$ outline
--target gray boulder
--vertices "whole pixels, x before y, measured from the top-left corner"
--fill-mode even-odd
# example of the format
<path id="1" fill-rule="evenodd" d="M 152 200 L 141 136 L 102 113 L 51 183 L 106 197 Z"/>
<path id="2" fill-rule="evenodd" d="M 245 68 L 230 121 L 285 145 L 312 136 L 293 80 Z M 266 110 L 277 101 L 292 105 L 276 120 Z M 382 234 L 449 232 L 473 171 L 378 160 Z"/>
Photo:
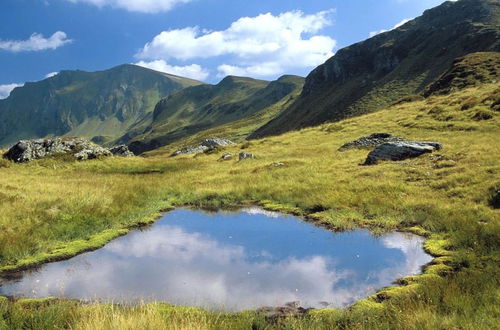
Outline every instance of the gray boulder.
<path id="1" fill-rule="evenodd" d="M 113 155 L 109 149 L 102 148 L 102 147 L 97 146 L 91 148 L 82 150 L 79 152 L 74 154 L 74 157 L 78 160 L 85 160 L 109 157 Z"/>
<path id="2" fill-rule="evenodd" d="M 257 157 L 254 154 L 245 152 L 241 152 L 240 154 L 239 152 L 239 160 L 250 159 L 254 159 Z"/>
<path id="3" fill-rule="evenodd" d="M 362 137 L 356 140 L 347 143 L 343 145 L 339 148 L 339 151 L 343 151 L 355 148 L 365 148 L 376 147 L 385 143 L 394 143 L 407 141 L 405 139 L 398 137 L 394 136 L 389 133 L 375 133 L 368 136 Z"/>
<path id="4" fill-rule="evenodd" d="M 128 146 L 124 145 L 119 145 L 117 146 L 111 147 L 109 150 L 113 155 L 123 157 L 130 157 L 134 156 L 134 153 L 129 150 Z"/>
<path id="5" fill-rule="evenodd" d="M 223 146 L 233 145 L 234 143 L 228 139 L 216 138 L 205 139 L 201 144 L 201 146 L 204 146 L 209 148 L 213 148 Z"/>
<path id="6" fill-rule="evenodd" d="M 435 142 L 424 142 L 404 141 L 406 142 L 386 143 L 378 146 L 369 153 L 363 165 L 372 165 L 376 164 L 381 160 L 388 160 L 397 161 L 417 157 L 423 154 L 442 149 L 442 144 Z"/>
<path id="7" fill-rule="evenodd" d="M 186 147 L 179 150 L 170 155 L 170 157 L 173 157 L 181 155 L 201 153 L 206 151 L 215 149 L 218 147 L 231 145 L 235 144 L 233 142 L 227 139 L 215 138 L 211 138 L 209 139 L 205 139 L 199 146 L 193 147 Z"/>
<path id="8" fill-rule="evenodd" d="M 109 149 L 100 146 L 86 139 L 77 137 L 64 137 L 62 138 L 53 138 L 26 140 L 21 140 L 8 150 L 4 155 L 5 158 L 18 163 L 28 162 L 34 160 L 43 158 L 59 154 L 69 154 L 78 160 L 84 160 L 105 157 L 109 157 L 115 154 L 118 156 L 125 156 L 132 155 L 125 146 L 120 146 L 112 148 L 114 152 Z"/>
<path id="9" fill-rule="evenodd" d="M 221 157 L 221 158 L 219 159 L 223 161 L 232 159 L 233 155 L 232 157 L 232 154 L 228 153 L 224 153 Z"/>

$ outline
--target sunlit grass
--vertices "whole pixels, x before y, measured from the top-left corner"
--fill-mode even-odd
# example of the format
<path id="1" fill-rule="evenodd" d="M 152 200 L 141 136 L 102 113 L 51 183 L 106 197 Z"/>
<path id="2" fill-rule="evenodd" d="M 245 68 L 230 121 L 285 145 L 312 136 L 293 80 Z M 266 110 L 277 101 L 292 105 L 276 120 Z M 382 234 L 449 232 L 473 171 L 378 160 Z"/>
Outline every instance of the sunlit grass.
<path id="1" fill-rule="evenodd" d="M 492 328 L 499 323 L 500 303 L 499 279 L 500 213 L 489 206 L 491 187 L 500 185 L 500 143 L 500 114 L 491 108 L 500 95 L 500 90 L 491 84 L 449 95 L 402 103 L 386 110 L 356 118 L 247 143 L 244 150 L 256 154 L 258 159 L 242 161 L 217 161 L 222 152 L 239 153 L 243 145 L 228 147 L 215 154 L 167 158 L 176 146 L 152 153 L 149 157 L 80 162 L 57 159 L 47 159 L 19 165 L 0 159 L 0 267 L 24 267 L 44 261 L 67 257 L 87 248 L 96 247 L 142 223 L 147 223 L 159 216 L 160 211 L 176 205 L 190 205 L 215 208 L 252 203 L 260 204 L 270 209 L 302 215 L 333 230 L 348 230 L 361 226 L 377 231 L 407 230 L 431 237 L 425 248 L 438 257 L 423 276 L 408 279 L 409 290 L 388 290 L 382 299 L 373 296 L 345 311 L 317 311 L 303 318 L 290 319 L 274 325 L 255 313 L 213 315 L 196 309 L 171 308 L 160 303 L 129 308 L 95 304 L 81 306 L 73 302 L 59 301 L 28 307 L 0 300 L 0 328 L 45 328 L 49 325 L 79 329 L 102 328 L 108 329 L 159 328 L 245 328 L 286 327 L 292 329 L 344 327 L 349 328 Z M 359 166 L 367 156 L 368 150 L 336 151 L 343 143 L 376 132 L 388 132 L 411 139 L 440 141 L 445 148 L 437 153 L 401 162 L 386 162 L 376 166 Z M 488 112 L 493 118 L 486 120 L 476 120 L 477 112 Z M 285 162 L 283 167 L 272 166 L 275 161 Z"/>

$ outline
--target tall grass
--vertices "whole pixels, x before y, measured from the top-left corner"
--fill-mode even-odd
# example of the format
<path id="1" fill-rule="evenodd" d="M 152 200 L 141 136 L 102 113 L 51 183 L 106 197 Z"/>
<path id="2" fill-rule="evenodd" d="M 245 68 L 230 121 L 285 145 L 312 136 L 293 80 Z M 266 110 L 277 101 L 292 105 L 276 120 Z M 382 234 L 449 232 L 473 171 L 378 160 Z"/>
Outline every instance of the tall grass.
<path id="1" fill-rule="evenodd" d="M 245 161 L 217 161 L 222 152 L 239 153 L 243 145 L 230 146 L 217 153 L 168 158 L 169 148 L 146 157 L 80 162 L 58 159 L 46 159 L 20 165 L 0 160 L 0 269 L 23 267 L 45 261 L 73 255 L 79 251 L 98 246 L 140 224 L 152 221 L 163 209 L 184 204 L 215 208 L 251 203 L 261 204 L 268 208 L 302 215 L 332 229 L 347 230 L 360 225 L 376 231 L 409 230 L 431 237 L 427 249 L 439 257 L 423 276 L 404 280 L 404 286 L 386 290 L 376 297 L 361 302 L 346 311 L 318 310 L 300 318 L 290 318 L 274 323 L 255 313 L 213 314 L 194 309 L 168 307 L 162 303 L 129 308 L 97 304 L 86 305 L 65 301 L 54 301 L 37 304 L 0 300 L 0 328 L 72 328 L 76 329 L 169 328 L 288 328 L 293 329 L 320 328 L 493 328 L 499 324 L 500 307 L 499 275 L 500 213 L 489 205 L 491 187 L 500 185 L 500 146 L 497 142 L 500 135 L 500 114 L 491 108 L 500 97 L 500 91 L 495 85 L 484 85 L 448 95 L 400 103 L 386 110 L 333 124 L 328 124 L 246 144 L 245 151 L 254 153 L 259 158 Z M 336 151 L 343 143 L 381 130 L 411 139 L 440 141 L 445 147 L 440 152 L 401 162 L 388 162 L 375 166 L 358 166 L 366 158 L 367 150 Z M 478 121 L 475 115 L 479 110 L 493 114 L 491 119 Z M 275 161 L 285 162 L 283 167 L 272 166 Z"/>

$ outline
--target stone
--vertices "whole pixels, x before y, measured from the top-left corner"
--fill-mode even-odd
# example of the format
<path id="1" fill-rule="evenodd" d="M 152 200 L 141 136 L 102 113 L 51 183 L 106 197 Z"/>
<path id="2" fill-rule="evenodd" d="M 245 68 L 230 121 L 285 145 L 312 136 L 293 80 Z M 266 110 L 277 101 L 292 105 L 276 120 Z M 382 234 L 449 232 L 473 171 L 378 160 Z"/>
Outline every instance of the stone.
<path id="1" fill-rule="evenodd" d="M 228 153 L 224 153 L 221 157 L 221 158 L 219 159 L 223 161 L 232 159 L 232 154 Z"/>
<path id="2" fill-rule="evenodd" d="M 218 147 L 223 146 L 233 145 L 234 143 L 228 139 L 216 138 L 205 139 L 201 144 L 201 146 L 204 146 L 210 148 Z"/>
<path id="3" fill-rule="evenodd" d="M 77 137 L 59 137 L 57 138 L 51 138 L 27 140 L 21 140 L 8 150 L 4 157 L 14 162 L 21 163 L 43 158 L 59 154 L 69 154 L 78 160 L 83 160 L 107 157 L 115 155 L 124 157 L 133 156 L 126 146 L 118 146 L 108 149 L 100 146 L 86 139 Z"/>
<path id="4" fill-rule="evenodd" d="M 119 145 L 117 146 L 111 147 L 109 150 L 113 155 L 123 157 L 130 157 L 135 156 L 134 153 L 129 150 L 128 146 L 124 145 Z"/>
<path id="5" fill-rule="evenodd" d="M 355 148 L 363 148 L 376 147 L 385 143 L 390 143 L 407 141 L 403 138 L 397 137 L 389 133 L 375 133 L 368 136 L 362 137 L 356 140 L 347 143 L 343 145 L 339 148 L 339 151 L 343 151 Z"/>
<path id="6" fill-rule="evenodd" d="M 210 138 L 204 140 L 199 146 L 193 147 L 185 147 L 177 151 L 170 155 L 170 157 L 173 157 L 181 155 L 192 154 L 200 153 L 215 149 L 219 147 L 226 146 L 235 144 L 233 142 L 227 139 L 217 138 Z"/>
<path id="7" fill-rule="evenodd" d="M 241 152 L 240 154 L 239 152 L 239 160 L 250 159 L 254 159 L 257 157 L 254 154 L 245 152 Z"/>
<path id="8" fill-rule="evenodd" d="M 435 142 L 426 142 L 404 141 L 406 142 L 386 143 L 378 146 L 369 153 L 363 165 L 375 165 L 381 160 L 390 160 L 395 161 L 404 160 L 410 158 L 414 158 L 426 153 L 430 153 L 434 151 L 442 149 L 442 144 Z"/>
<path id="9" fill-rule="evenodd" d="M 272 165 L 276 167 L 280 167 L 285 166 L 285 163 L 281 162 L 273 162 L 273 163 Z"/>
<path id="10" fill-rule="evenodd" d="M 194 154 L 201 153 L 209 149 L 208 147 L 203 146 L 200 146 L 196 147 L 185 147 L 177 151 L 170 155 L 170 157 L 173 157 L 181 155 Z"/>
<path id="11" fill-rule="evenodd" d="M 101 158 L 105 157 L 109 157 L 113 155 L 109 149 L 107 149 L 100 147 L 96 147 L 89 149 L 85 149 L 73 155 L 78 160 L 85 160 Z"/>

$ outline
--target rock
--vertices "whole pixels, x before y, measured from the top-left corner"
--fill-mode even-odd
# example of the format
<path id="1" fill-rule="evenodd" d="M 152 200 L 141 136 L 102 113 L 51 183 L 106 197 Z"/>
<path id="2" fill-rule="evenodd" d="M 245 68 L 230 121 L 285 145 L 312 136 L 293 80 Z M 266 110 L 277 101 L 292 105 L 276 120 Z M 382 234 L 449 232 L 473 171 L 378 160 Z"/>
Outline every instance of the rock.
<path id="1" fill-rule="evenodd" d="M 234 143 L 228 139 L 214 138 L 206 139 L 198 146 L 196 147 L 186 147 L 179 150 L 170 155 L 170 157 L 173 157 L 181 155 L 189 154 L 193 154 L 200 153 L 215 149 L 219 147 L 224 146 L 233 145 Z"/>
<path id="2" fill-rule="evenodd" d="M 257 312 L 262 313 L 268 322 L 273 323 L 290 316 L 302 316 L 306 315 L 308 311 L 312 310 L 312 308 L 307 308 L 300 307 L 300 302 L 296 301 L 285 304 L 285 306 L 279 307 L 264 307 L 257 309 Z"/>
<path id="3" fill-rule="evenodd" d="M 85 149 L 73 155 L 78 160 L 83 160 L 94 159 L 98 158 L 109 157 L 113 155 L 109 149 L 106 149 L 98 146 L 90 149 Z"/>
<path id="4" fill-rule="evenodd" d="M 496 209 L 500 209 L 500 186 L 498 186 L 491 189 L 491 197 L 489 203 L 492 208 Z"/>
<path id="5" fill-rule="evenodd" d="M 356 140 L 347 143 L 342 146 L 337 150 L 342 151 L 355 148 L 363 148 L 376 147 L 385 143 L 389 143 L 402 142 L 407 140 L 402 138 L 394 136 L 389 133 L 375 133 L 368 136 L 362 137 Z"/>
<path id="6" fill-rule="evenodd" d="M 113 155 L 123 157 L 130 157 L 134 156 L 134 153 L 129 150 L 128 146 L 124 145 L 119 145 L 117 146 L 111 147 L 109 150 Z"/>
<path id="7" fill-rule="evenodd" d="M 28 140 L 21 140 L 8 150 L 4 157 L 15 162 L 21 163 L 43 158 L 59 154 L 72 154 L 76 160 L 83 160 L 114 156 L 115 155 L 124 157 L 133 156 L 126 146 L 117 146 L 110 149 L 104 148 L 84 138 L 72 137 L 65 137 L 63 138 L 52 138 Z"/>
<path id="8" fill-rule="evenodd" d="M 414 158 L 426 153 L 429 153 L 442 148 L 441 144 L 436 142 L 424 142 L 404 141 L 406 142 L 386 143 L 378 146 L 369 153 L 363 165 L 372 165 L 376 164 L 381 160 L 389 160 L 396 161 L 410 158 Z"/>
<path id="9" fill-rule="evenodd" d="M 203 146 L 200 146 L 196 147 L 186 147 L 179 150 L 170 155 L 170 157 L 173 157 L 181 155 L 192 154 L 201 153 L 209 149 L 208 147 Z"/>
<path id="10" fill-rule="evenodd" d="M 241 152 L 240 154 L 239 152 L 239 160 L 248 159 L 254 159 L 257 157 L 254 154 L 245 152 Z"/>
<path id="11" fill-rule="evenodd" d="M 273 163 L 272 165 L 276 167 L 280 167 L 285 166 L 285 163 L 281 162 L 273 162 Z"/>
<path id="12" fill-rule="evenodd" d="M 232 159 L 232 154 L 228 153 L 224 153 L 221 157 L 221 158 L 219 159 L 223 161 Z"/>
<path id="13" fill-rule="evenodd" d="M 201 144 L 201 146 L 204 146 L 210 148 L 218 147 L 223 146 L 233 145 L 234 143 L 231 141 L 227 139 L 215 138 L 205 139 Z"/>

